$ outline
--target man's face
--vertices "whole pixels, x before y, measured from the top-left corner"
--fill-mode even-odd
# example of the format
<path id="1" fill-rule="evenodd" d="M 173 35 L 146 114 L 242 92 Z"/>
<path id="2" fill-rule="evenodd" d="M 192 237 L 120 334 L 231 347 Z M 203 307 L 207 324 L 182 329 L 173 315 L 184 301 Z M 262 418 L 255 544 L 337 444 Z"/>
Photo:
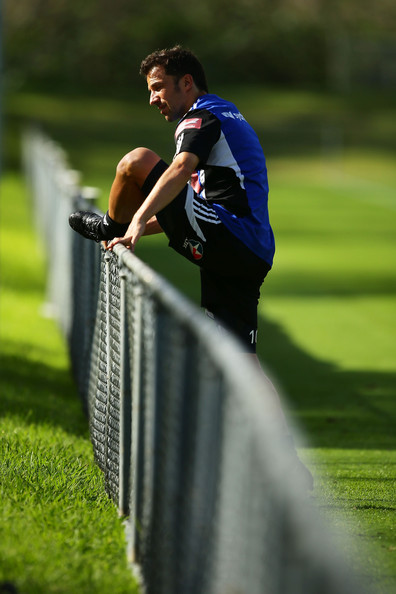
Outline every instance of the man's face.
<path id="1" fill-rule="evenodd" d="M 174 76 L 166 74 L 163 66 L 153 67 L 147 77 L 148 90 L 150 91 L 150 105 L 157 107 L 166 120 L 170 122 L 181 118 L 188 110 L 190 106 L 187 103 L 187 98 L 183 81 L 183 77 L 177 82 Z"/>

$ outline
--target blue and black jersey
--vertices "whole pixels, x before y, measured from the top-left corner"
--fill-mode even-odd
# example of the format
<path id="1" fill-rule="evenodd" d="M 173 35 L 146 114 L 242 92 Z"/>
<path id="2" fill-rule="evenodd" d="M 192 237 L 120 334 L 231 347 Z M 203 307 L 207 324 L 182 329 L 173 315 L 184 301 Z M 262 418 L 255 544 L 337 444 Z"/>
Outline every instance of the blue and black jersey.
<path id="1" fill-rule="evenodd" d="M 212 94 L 207 94 L 198 98 L 190 110 L 178 124 L 175 134 L 176 154 L 183 152 L 191 152 L 199 157 L 199 167 L 190 180 L 190 185 L 195 193 L 190 207 L 193 218 L 215 223 L 221 222 L 252 251 L 271 266 L 275 250 L 274 239 L 268 216 L 268 183 L 265 157 L 257 136 L 253 129 L 234 105 Z"/>

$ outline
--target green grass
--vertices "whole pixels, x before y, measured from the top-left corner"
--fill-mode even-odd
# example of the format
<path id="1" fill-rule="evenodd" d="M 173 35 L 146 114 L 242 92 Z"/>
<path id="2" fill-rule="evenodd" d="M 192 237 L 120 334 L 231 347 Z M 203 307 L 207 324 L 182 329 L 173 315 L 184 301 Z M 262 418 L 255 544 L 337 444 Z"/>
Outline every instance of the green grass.
<path id="1" fill-rule="evenodd" d="M 335 535 L 340 537 L 339 545 L 344 556 L 364 583 L 370 585 L 374 594 L 390 594 L 395 591 L 395 554 L 396 550 L 395 525 L 395 511 L 396 451 L 337 447 L 336 440 L 333 448 L 317 448 L 304 451 L 303 457 L 314 469 L 316 482 L 314 501 Z"/>
<path id="2" fill-rule="evenodd" d="M 260 308 L 262 331 L 261 356 L 278 378 L 289 401 L 291 412 L 307 432 L 308 447 L 302 454 L 314 472 L 316 483 L 313 499 L 338 533 L 345 531 L 354 538 L 345 546 L 344 554 L 376 592 L 390 593 L 396 589 L 396 535 L 394 530 L 396 506 L 396 253 L 396 154 L 350 146 L 343 154 L 327 162 L 323 157 L 277 161 L 272 181 L 273 191 L 271 205 L 278 243 L 275 265 L 264 289 Z"/>
<path id="3" fill-rule="evenodd" d="M 396 589 L 396 539 L 394 531 L 396 472 L 396 340 L 396 133 L 395 102 L 391 96 L 336 96 L 307 92 L 280 92 L 253 87 L 227 91 L 258 131 L 267 155 L 270 181 L 270 212 L 277 242 L 275 265 L 264 285 L 260 309 L 259 355 L 282 390 L 290 416 L 302 428 L 301 453 L 314 472 L 316 484 L 312 500 L 338 533 L 345 532 L 352 538 L 342 551 L 377 594 L 388 594 Z M 141 94 L 127 102 L 115 99 L 44 96 L 37 94 L 14 95 L 8 102 L 9 166 L 17 166 L 18 150 L 15 139 L 22 117 L 40 119 L 48 133 L 67 150 L 72 165 L 82 171 L 84 183 L 101 188 L 100 206 L 104 209 L 117 160 L 133 146 L 148 145 L 169 160 L 173 153 L 172 127 L 164 123 L 159 115 L 147 107 L 144 87 Z M 166 239 L 158 236 L 144 239 L 138 246 L 138 254 L 196 302 L 200 299 L 197 271 L 166 247 Z"/>
<path id="4" fill-rule="evenodd" d="M 64 343 L 54 322 L 42 317 L 41 311 L 45 296 L 45 282 L 43 253 L 34 236 L 24 188 L 19 174 L 7 173 L 3 178 L 1 186 L 1 272 L 0 326 L 1 350 L 0 447 L 0 582 L 12 582 L 20 594 L 121 593 L 137 591 L 126 563 L 126 547 L 123 528 L 114 506 L 105 493 L 102 474 L 94 464 L 87 423 L 68 369 L 68 359 Z"/>

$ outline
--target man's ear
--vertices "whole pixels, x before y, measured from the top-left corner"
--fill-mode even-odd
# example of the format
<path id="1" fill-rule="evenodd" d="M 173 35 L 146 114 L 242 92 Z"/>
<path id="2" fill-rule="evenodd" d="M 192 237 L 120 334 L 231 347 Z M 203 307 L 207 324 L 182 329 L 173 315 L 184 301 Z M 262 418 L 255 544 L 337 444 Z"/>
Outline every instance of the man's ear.
<path id="1" fill-rule="evenodd" d="M 190 90 L 193 86 L 194 84 L 194 80 L 191 74 L 185 74 L 183 77 L 183 85 L 185 90 Z"/>

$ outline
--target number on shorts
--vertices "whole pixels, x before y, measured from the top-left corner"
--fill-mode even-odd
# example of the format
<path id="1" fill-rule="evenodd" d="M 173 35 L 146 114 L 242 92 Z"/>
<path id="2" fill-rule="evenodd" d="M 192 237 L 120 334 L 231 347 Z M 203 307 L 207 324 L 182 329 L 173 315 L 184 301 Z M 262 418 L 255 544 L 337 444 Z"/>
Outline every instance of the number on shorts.
<path id="1" fill-rule="evenodd" d="M 257 330 L 254 330 L 250 331 L 249 335 L 251 339 L 251 344 L 253 344 L 257 343 Z"/>

